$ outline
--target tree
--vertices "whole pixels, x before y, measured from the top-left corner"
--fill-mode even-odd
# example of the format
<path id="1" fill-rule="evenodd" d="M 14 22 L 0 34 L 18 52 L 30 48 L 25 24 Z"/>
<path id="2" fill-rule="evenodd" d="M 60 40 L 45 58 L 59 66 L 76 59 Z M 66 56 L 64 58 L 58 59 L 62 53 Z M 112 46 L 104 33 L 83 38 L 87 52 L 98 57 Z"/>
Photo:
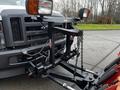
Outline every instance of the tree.
<path id="1" fill-rule="evenodd" d="M 54 10 L 60 10 L 63 14 L 64 15 L 66 16 L 77 17 L 79 9 L 82 8 L 90 8 L 88 9 L 92 8 L 92 15 L 89 19 L 93 21 L 96 21 L 99 16 L 108 18 L 106 17 L 108 17 L 112 19 L 113 19 L 113 20 L 118 22 L 120 20 L 116 20 L 119 19 L 120 15 L 120 0 L 59 0 L 59 3 L 54 3 Z"/>
<path id="2" fill-rule="evenodd" d="M 104 10 L 105 6 L 105 0 L 99 0 L 99 1 L 101 8 L 102 12 L 101 15 L 104 15 L 105 8 Z"/>

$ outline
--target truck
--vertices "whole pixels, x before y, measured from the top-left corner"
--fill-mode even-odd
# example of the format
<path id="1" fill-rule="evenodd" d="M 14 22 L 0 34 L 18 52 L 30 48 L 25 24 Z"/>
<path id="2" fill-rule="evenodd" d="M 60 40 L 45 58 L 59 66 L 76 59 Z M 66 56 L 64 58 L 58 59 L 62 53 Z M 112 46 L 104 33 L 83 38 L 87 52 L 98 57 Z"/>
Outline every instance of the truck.
<path id="1" fill-rule="evenodd" d="M 64 16 L 60 13 L 54 10 L 51 16 L 45 16 L 43 21 L 41 24 L 40 20 L 41 20 L 39 16 L 37 17 L 32 15 L 28 15 L 26 12 L 25 8 L 25 4 L 24 0 L 18 0 L 20 1 L 12 0 L 7 1 L 5 0 L 0 0 L 0 79 L 11 77 L 24 74 L 27 73 L 28 70 L 26 70 L 27 64 L 31 61 L 35 63 L 42 61 L 41 63 L 45 63 L 46 61 L 44 58 L 45 55 L 46 57 L 46 53 L 49 53 L 46 48 L 48 48 L 48 34 L 45 28 L 46 27 L 48 27 L 46 23 L 48 22 L 46 21 L 51 21 L 55 23 L 55 26 L 62 27 L 64 27 Z M 55 38 L 55 51 L 59 53 L 56 54 L 62 53 L 64 49 L 65 41 L 65 35 L 64 35 L 60 33 L 56 33 L 54 34 Z M 43 51 L 45 52 L 40 52 Z"/>
<path id="2" fill-rule="evenodd" d="M 0 0 L 0 79 L 2 79 L 17 76 L 19 75 L 26 74 L 29 76 L 37 77 L 43 76 L 43 78 L 46 77 L 52 80 L 68 90 L 76 90 L 71 86 L 70 86 L 66 83 L 60 82 L 62 81 L 56 80 L 59 79 L 64 80 L 75 84 L 76 85 L 77 85 L 80 90 L 93 90 L 92 87 L 97 86 L 94 82 L 98 76 L 96 73 L 90 70 L 84 69 L 83 64 L 83 32 L 84 31 L 75 29 L 72 25 L 73 23 L 73 19 L 68 19 L 65 17 L 59 12 L 53 10 L 53 0 L 26 0 L 26 6 L 24 0 L 11 0 L 7 1 L 3 0 Z M 74 19 L 77 21 L 88 18 L 90 10 L 85 8 L 84 8 L 79 11 L 79 19 Z M 72 74 L 73 77 L 68 76 L 70 75 L 62 74 L 62 75 L 57 72 L 51 70 L 54 68 L 58 65 Z M 69 63 L 69 61 L 74 57 L 76 57 L 75 62 L 75 66 L 73 63 Z M 77 37 L 76 43 L 76 47 L 72 48 L 72 44 L 73 44 L 75 38 L 73 37 Z M 83 71 L 89 74 L 87 78 L 83 75 Z M 81 60 L 81 67 L 78 66 L 78 62 L 80 58 Z M 89 78 L 93 74 L 93 79 Z M 80 70 L 81 72 L 77 71 Z"/>

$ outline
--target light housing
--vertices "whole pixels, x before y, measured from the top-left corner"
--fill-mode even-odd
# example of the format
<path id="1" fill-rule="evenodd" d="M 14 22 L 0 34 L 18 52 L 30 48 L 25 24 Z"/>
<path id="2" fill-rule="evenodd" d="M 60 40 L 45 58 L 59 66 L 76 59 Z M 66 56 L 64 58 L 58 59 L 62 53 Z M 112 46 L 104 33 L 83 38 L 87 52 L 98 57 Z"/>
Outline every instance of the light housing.
<path id="1" fill-rule="evenodd" d="M 79 15 L 80 19 L 87 18 L 88 18 L 91 12 L 90 9 L 86 8 L 83 8 L 79 10 Z"/>
<path id="2" fill-rule="evenodd" d="M 52 14 L 53 6 L 53 0 L 26 0 L 26 10 L 28 14 L 33 15 L 51 15 Z"/>

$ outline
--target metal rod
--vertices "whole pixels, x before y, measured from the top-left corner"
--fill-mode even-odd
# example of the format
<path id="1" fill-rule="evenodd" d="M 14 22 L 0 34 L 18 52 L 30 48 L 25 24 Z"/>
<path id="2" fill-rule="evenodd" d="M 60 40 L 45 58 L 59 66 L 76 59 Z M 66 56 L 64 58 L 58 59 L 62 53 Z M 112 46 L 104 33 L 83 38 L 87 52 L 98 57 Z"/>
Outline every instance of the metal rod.
<path id="1" fill-rule="evenodd" d="M 53 81 L 66 89 L 71 90 L 77 90 L 73 88 L 65 83 L 63 83 L 57 80 L 51 76 L 49 76 L 47 77 Z"/>
<path id="2" fill-rule="evenodd" d="M 84 65 L 83 58 L 83 52 L 84 54 L 83 49 L 83 35 L 81 37 L 81 66 L 82 70 L 84 67 L 83 63 Z M 83 30 L 82 33 L 83 34 Z"/>
<path id="3" fill-rule="evenodd" d="M 54 23 L 50 22 L 48 24 L 48 30 L 49 40 L 50 54 L 50 60 L 49 60 L 51 64 L 54 64 L 55 60 L 55 55 L 54 57 L 55 52 L 54 54 L 55 50 L 54 51 L 55 47 L 55 44 L 53 31 L 52 30 L 54 26 Z"/>
<path id="4" fill-rule="evenodd" d="M 61 75 L 59 75 L 54 73 L 50 73 L 48 74 L 55 78 L 67 81 L 74 83 L 79 87 L 82 89 L 84 89 L 88 83 L 88 81 L 84 80 L 80 80 L 69 77 Z"/>
<path id="5" fill-rule="evenodd" d="M 75 67 L 79 70 L 90 73 L 94 75 L 98 76 L 96 73 L 90 70 L 83 68 L 77 67 L 71 64 L 69 64 L 70 66 L 75 68 Z"/>
<path id="6" fill-rule="evenodd" d="M 61 66 L 68 71 L 73 74 L 74 74 L 74 68 L 69 65 L 69 64 L 65 62 L 61 62 L 60 66 Z M 81 78 L 85 78 L 85 77 L 77 72 L 76 71 L 75 75 Z"/>
<path id="7" fill-rule="evenodd" d="M 67 35 L 66 39 L 67 37 L 66 42 L 66 54 L 70 55 L 69 54 L 71 49 L 71 45 L 70 41 L 71 43 L 70 36 L 71 35 Z"/>

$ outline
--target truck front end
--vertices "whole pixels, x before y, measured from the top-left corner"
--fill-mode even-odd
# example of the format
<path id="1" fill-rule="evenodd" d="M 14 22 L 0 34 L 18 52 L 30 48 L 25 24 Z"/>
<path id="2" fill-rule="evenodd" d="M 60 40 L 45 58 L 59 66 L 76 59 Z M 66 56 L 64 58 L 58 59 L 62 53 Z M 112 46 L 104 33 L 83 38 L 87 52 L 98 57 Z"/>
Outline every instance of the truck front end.
<path id="1" fill-rule="evenodd" d="M 1 4 L 0 7 L 0 78 L 6 78 L 15 76 L 23 74 L 27 73 L 26 72 L 26 67 L 29 61 L 33 61 L 35 63 L 39 63 L 43 64 L 47 62 L 46 60 L 47 59 L 43 57 L 47 55 L 45 54 L 50 52 L 46 51 L 49 49 L 47 49 L 49 45 L 48 40 L 49 40 L 48 35 L 46 28 L 48 24 L 48 21 L 51 21 L 55 23 L 55 26 L 62 27 L 64 27 L 64 16 L 62 15 L 58 12 L 53 11 L 53 12 L 52 16 L 48 16 L 44 17 L 44 19 L 42 23 L 41 22 L 41 17 L 39 16 L 32 16 L 27 14 L 25 9 L 24 6 L 18 6 L 18 4 L 21 5 L 19 1 L 9 0 L 10 1 L 1 0 L 0 3 Z M 56 57 L 59 58 L 59 54 L 63 52 L 65 43 L 65 37 L 63 34 L 59 33 L 55 33 L 54 35 L 55 37 L 55 49 L 57 53 L 56 52 Z M 45 52 L 40 52 L 43 51 Z M 17 2 L 17 6 L 16 4 Z"/>

